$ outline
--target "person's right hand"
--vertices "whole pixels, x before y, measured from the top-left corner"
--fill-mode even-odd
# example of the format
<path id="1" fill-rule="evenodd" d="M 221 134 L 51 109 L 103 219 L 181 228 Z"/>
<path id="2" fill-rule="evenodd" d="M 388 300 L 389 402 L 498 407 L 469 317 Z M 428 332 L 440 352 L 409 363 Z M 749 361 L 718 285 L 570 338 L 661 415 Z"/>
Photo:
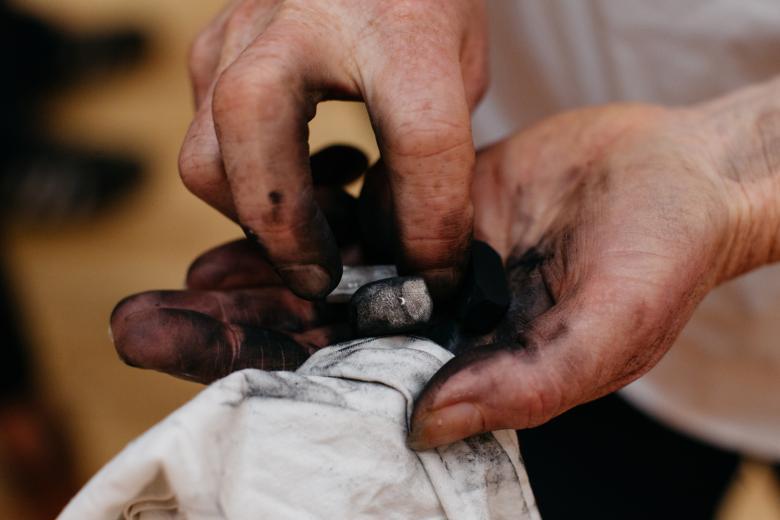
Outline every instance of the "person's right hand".
<path id="1" fill-rule="evenodd" d="M 712 103 L 683 108 L 621 104 L 587 108 L 553 116 L 479 153 L 473 190 L 476 237 L 491 244 L 505 260 L 513 300 L 504 319 L 490 335 L 462 339 L 457 354 L 431 380 L 416 402 L 408 444 L 417 449 L 429 449 L 487 431 L 535 427 L 571 408 L 617 390 L 647 372 L 666 353 L 702 298 L 716 285 L 764 264 L 780 261 L 780 95 L 780 84 L 744 90 Z"/>
<path id="2" fill-rule="evenodd" d="M 341 276 L 340 254 L 327 223 L 314 201 L 309 173 L 306 124 L 313 116 L 318 102 L 327 99 L 358 99 L 366 101 L 391 184 L 394 226 L 398 237 L 398 264 L 401 271 L 422 274 L 435 294 L 443 294 L 457 286 L 472 231 L 472 205 L 469 196 L 474 157 L 469 117 L 487 84 L 483 0 L 239 0 L 232 3 L 195 41 L 189 62 L 198 110 L 181 150 L 180 170 L 184 183 L 193 193 L 244 227 L 250 236 L 256 237 L 266 257 L 285 284 L 297 295 L 309 299 L 322 298 L 334 288 Z"/>

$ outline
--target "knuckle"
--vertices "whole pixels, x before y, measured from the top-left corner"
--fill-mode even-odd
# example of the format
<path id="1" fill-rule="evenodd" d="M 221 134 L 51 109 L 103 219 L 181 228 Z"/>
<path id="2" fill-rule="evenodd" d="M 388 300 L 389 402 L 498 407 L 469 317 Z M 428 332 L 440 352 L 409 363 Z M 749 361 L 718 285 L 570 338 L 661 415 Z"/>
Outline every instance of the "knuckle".
<path id="1" fill-rule="evenodd" d="M 215 87 L 213 101 L 213 112 L 215 120 L 219 121 L 242 115 L 248 111 L 252 113 L 253 118 L 274 117 L 278 114 L 279 101 L 289 92 L 289 83 L 285 67 L 280 60 L 273 56 L 268 56 L 261 59 L 256 59 L 249 66 L 239 62 L 230 67 L 220 76 Z"/>
<path id="2" fill-rule="evenodd" d="M 515 415 L 517 422 L 517 428 L 523 428 L 534 427 L 545 423 L 560 413 L 564 409 L 563 400 L 563 394 L 560 388 L 555 385 L 550 385 L 541 387 L 537 386 L 526 390 L 515 404 Z"/>
<path id="3" fill-rule="evenodd" d="M 203 33 L 194 39 L 190 46 L 188 54 L 188 65 L 191 78 L 196 79 L 202 75 L 213 52 L 214 41 L 209 33 Z"/>
<path id="4" fill-rule="evenodd" d="M 228 33 L 240 31 L 245 31 L 252 28 L 255 20 L 261 7 L 259 0 L 244 0 L 234 7 L 226 21 L 225 26 L 225 32 Z"/>
<path id="5" fill-rule="evenodd" d="M 254 89 L 253 81 L 251 81 L 248 71 L 242 71 L 238 72 L 236 66 L 234 65 L 224 71 L 218 79 L 213 92 L 213 115 L 216 121 L 220 121 L 226 117 L 234 110 L 243 108 L 251 101 Z"/>
<path id="6" fill-rule="evenodd" d="M 178 159 L 179 175 L 185 187 L 194 194 L 202 198 L 213 186 L 219 180 L 215 174 L 215 164 L 211 157 L 199 151 L 197 147 L 190 142 L 183 146 Z"/>
<path id="7" fill-rule="evenodd" d="M 437 94 L 414 91 L 400 85 L 402 89 L 394 93 L 385 92 L 384 103 L 395 110 L 385 110 L 382 132 L 385 145 L 397 155 L 420 157 L 437 155 L 452 150 L 466 152 L 473 155 L 473 148 L 468 109 L 465 98 L 451 93 L 443 93 L 439 86 L 442 82 L 431 79 L 431 83 L 436 86 Z"/>
<path id="8" fill-rule="evenodd" d="M 399 118 L 389 130 L 387 144 L 393 153 L 402 157 L 409 157 L 424 158 L 444 155 L 450 153 L 457 155 L 459 159 L 465 159 L 472 163 L 474 159 L 473 145 L 469 127 L 461 123 L 440 119 L 431 119 L 424 123 L 420 123 L 421 118 L 419 114 L 411 114 L 410 117 Z"/>

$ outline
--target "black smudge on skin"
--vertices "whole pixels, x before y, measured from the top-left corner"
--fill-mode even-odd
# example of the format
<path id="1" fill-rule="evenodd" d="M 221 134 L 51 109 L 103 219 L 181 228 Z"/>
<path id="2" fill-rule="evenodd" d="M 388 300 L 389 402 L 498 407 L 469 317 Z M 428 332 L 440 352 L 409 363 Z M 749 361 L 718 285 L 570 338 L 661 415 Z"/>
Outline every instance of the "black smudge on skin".
<path id="1" fill-rule="evenodd" d="M 503 350 L 527 350 L 533 347 L 527 335 L 534 320 L 554 306 L 555 300 L 544 278 L 543 267 L 552 257 L 539 249 L 533 248 L 521 254 L 511 257 L 507 263 L 507 281 L 510 291 L 510 303 L 504 317 L 491 333 L 482 335 L 467 334 L 452 321 L 440 320 L 436 322 L 438 327 L 425 333 L 437 342 L 444 338 L 449 341 L 448 349 L 457 355 L 476 348 L 487 348 Z"/>
<path id="2" fill-rule="evenodd" d="M 268 197 L 270 201 L 273 205 L 278 205 L 282 203 L 284 199 L 284 197 L 282 193 L 278 191 L 271 191 L 268 195 Z"/>

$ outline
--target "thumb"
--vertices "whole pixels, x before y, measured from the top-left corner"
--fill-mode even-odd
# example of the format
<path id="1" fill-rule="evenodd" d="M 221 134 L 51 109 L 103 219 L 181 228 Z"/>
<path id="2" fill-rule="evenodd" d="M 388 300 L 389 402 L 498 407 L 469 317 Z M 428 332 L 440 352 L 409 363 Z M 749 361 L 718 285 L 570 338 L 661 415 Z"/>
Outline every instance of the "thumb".
<path id="1" fill-rule="evenodd" d="M 573 407 L 611 392 L 637 378 L 658 360 L 673 337 L 661 324 L 663 312 L 657 312 L 667 301 L 642 290 L 595 276 L 585 278 L 593 280 L 566 296 L 525 326 L 515 324 L 510 335 L 498 339 L 490 346 L 474 348 L 450 360 L 430 381 L 419 397 L 413 414 L 408 443 L 413 449 L 422 450 L 450 443 L 480 433 L 502 429 L 521 429 L 539 425 Z M 657 302 L 655 310 L 648 302 Z M 524 319 L 515 315 L 516 322 Z"/>

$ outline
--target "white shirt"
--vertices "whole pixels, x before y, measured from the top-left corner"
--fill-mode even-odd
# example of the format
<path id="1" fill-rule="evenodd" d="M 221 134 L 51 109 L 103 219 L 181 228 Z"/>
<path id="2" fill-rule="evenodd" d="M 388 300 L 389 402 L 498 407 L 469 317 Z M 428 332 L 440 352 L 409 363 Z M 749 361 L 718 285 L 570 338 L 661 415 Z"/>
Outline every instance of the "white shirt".
<path id="1" fill-rule="evenodd" d="M 538 119 L 566 109 L 615 101 L 637 101 L 670 104 L 683 104 L 706 100 L 747 84 L 759 82 L 780 74 L 780 0 L 488 0 L 490 16 L 492 87 L 474 117 L 474 135 L 479 145 L 498 140 Z M 681 430 L 719 445 L 780 461 L 780 265 L 754 272 L 717 288 L 705 299 L 671 351 L 651 372 L 625 389 L 622 394 L 644 411 Z"/>

